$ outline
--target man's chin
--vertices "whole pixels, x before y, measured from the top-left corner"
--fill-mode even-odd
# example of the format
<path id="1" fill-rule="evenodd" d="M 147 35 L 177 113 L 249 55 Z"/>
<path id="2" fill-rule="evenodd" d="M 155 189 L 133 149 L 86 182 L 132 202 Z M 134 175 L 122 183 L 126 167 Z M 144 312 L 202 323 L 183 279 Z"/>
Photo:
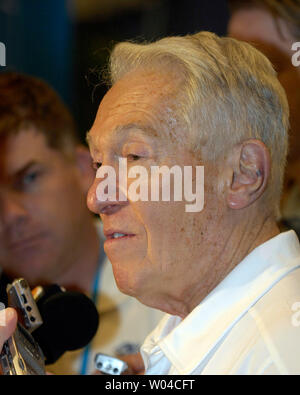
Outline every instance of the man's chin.
<path id="1" fill-rule="evenodd" d="M 121 278 L 117 276 L 117 278 L 115 275 L 115 281 L 118 288 L 120 292 L 129 296 L 131 296 L 135 297 L 136 295 L 135 287 L 131 284 L 125 280 L 121 276 Z"/>
<path id="2" fill-rule="evenodd" d="M 113 272 L 116 284 L 120 292 L 133 297 L 138 298 L 145 289 L 145 284 L 146 282 L 142 272 L 138 267 L 134 270 L 134 265 L 130 265 L 130 263 L 125 264 L 127 263 L 123 261 L 121 262 L 123 263 L 113 264 Z"/>

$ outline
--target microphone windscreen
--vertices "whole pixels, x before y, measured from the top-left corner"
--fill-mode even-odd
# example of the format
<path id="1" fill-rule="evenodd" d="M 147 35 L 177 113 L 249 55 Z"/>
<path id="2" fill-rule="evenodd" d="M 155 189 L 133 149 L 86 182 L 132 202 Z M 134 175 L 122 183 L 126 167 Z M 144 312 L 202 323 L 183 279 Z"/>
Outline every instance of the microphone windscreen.
<path id="1" fill-rule="evenodd" d="M 36 302 L 43 320 L 43 324 L 31 334 L 38 343 L 42 350 L 45 356 L 45 364 L 53 364 L 64 352 L 75 350 L 85 347 L 92 339 L 97 331 L 99 323 L 99 317 L 98 312 L 93 302 L 86 296 L 78 292 L 65 292 L 59 291 L 49 296 L 45 296 Z"/>

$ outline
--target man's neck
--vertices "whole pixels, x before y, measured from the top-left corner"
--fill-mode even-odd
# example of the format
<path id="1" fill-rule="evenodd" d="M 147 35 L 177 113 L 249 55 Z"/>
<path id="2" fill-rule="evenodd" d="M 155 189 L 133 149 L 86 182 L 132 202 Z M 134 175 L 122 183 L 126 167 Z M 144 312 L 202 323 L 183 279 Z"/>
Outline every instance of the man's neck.
<path id="1" fill-rule="evenodd" d="M 189 291 L 189 295 L 187 298 L 186 311 L 190 312 L 217 286 L 239 263 L 257 247 L 279 234 L 279 230 L 273 217 L 267 217 L 259 221 L 257 218 L 259 215 L 249 215 L 248 220 L 243 221 L 244 226 L 239 223 L 228 225 L 227 230 L 227 235 L 222 235 L 223 242 L 218 243 L 218 252 L 212 252 L 210 256 L 207 260 L 211 259 L 210 270 L 207 274 L 206 278 L 204 278 L 197 284 L 195 281 L 193 292 Z M 213 277 L 210 273 L 214 273 Z M 214 244 L 214 250 L 216 248 Z"/>

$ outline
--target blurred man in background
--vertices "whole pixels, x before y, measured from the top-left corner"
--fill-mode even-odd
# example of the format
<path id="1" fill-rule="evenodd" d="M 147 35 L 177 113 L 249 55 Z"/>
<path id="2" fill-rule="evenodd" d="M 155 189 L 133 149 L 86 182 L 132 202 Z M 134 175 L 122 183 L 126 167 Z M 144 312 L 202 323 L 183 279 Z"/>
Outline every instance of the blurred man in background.
<path id="1" fill-rule="evenodd" d="M 94 176 L 90 155 L 87 148 L 79 143 L 72 117 L 56 93 L 45 82 L 32 77 L 15 73 L 2 73 L 0 79 L 0 269 L 2 270 L 1 301 L 5 301 L 5 287 L 7 282 L 14 278 L 25 277 L 32 287 L 39 285 L 56 284 L 63 286 L 68 290 L 80 291 L 91 297 L 97 306 L 100 314 L 100 326 L 89 350 L 67 353 L 49 370 L 62 374 L 75 373 L 89 373 L 94 370 L 93 361 L 95 352 L 104 352 L 109 354 L 134 353 L 147 334 L 155 325 L 161 313 L 145 307 L 134 299 L 121 294 L 115 284 L 110 264 L 103 251 L 103 238 L 100 221 L 96 222 L 86 205 L 86 195 Z"/>
<path id="2" fill-rule="evenodd" d="M 281 226 L 294 229 L 300 238 L 300 110 L 300 66 L 293 65 L 292 58 L 296 51 L 292 47 L 295 42 L 300 42 L 300 1 L 278 0 L 228 0 L 231 16 L 228 26 L 228 35 L 249 42 L 266 55 L 272 63 L 278 74 L 278 78 L 286 92 L 290 109 L 290 131 L 289 150 L 281 208 Z"/>

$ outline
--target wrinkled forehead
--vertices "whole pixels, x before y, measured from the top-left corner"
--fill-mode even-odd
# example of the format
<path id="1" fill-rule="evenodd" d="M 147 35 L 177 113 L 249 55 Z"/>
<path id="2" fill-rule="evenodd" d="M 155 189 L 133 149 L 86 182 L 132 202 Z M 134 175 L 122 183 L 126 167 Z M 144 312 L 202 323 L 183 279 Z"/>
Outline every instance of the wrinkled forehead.
<path id="1" fill-rule="evenodd" d="M 158 137 L 170 133 L 171 129 L 176 126 L 176 113 L 175 109 L 176 95 L 176 86 L 168 75 L 156 72 L 132 72 L 124 77 L 119 81 L 115 83 L 105 96 L 100 104 L 93 127 L 87 134 L 87 140 L 90 145 L 98 145 L 99 139 L 110 134 L 122 131 L 130 131 L 133 129 L 139 130 L 150 137 Z"/>

